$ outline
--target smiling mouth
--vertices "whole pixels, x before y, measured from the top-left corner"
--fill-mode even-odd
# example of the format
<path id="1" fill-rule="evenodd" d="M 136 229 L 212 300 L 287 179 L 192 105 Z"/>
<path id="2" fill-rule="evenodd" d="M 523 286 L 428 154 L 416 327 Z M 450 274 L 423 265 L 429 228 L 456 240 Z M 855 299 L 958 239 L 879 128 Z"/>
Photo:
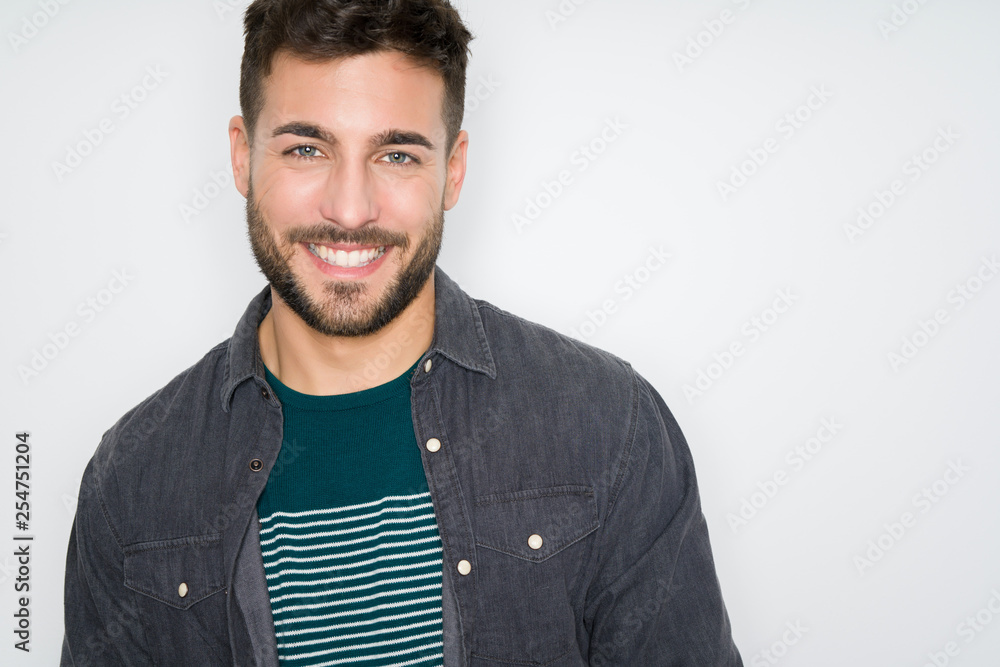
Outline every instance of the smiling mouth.
<path id="1" fill-rule="evenodd" d="M 363 267 L 381 258 L 386 253 L 386 246 L 347 251 L 342 249 L 334 249 L 326 246 L 310 243 L 306 246 L 313 254 L 329 265 L 344 268 L 352 268 Z"/>

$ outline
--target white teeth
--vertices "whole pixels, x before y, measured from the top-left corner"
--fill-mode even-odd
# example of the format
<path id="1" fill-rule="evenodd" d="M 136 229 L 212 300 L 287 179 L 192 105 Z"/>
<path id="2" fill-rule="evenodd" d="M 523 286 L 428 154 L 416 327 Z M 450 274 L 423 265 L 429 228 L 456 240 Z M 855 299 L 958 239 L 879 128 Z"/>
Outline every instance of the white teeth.
<path id="1" fill-rule="evenodd" d="M 346 251 L 342 250 L 334 250 L 322 245 L 311 244 L 307 247 L 316 255 L 329 264 L 345 268 L 354 268 L 366 265 L 380 258 L 385 252 L 385 246 L 371 249 Z"/>

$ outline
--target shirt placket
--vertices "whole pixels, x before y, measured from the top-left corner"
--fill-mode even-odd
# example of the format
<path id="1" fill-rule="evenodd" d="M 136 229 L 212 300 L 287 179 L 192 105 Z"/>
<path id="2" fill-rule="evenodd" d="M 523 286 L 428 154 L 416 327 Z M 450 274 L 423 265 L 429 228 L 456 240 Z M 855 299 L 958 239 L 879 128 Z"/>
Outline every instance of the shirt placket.
<path id="1" fill-rule="evenodd" d="M 268 475 L 280 452 L 283 432 L 281 405 L 262 380 L 254 380 L 238 388 L 232 400 L 234 423 L 244 425 L 230 434 L 228 465 L 233 478 L 231 504 L 223 509 L 223 516 L 227 516 L 226 537 L 230 547 L 227 551 L 227 563 L 233 564 L 233 593 L 230 597 L 229 605 L 239 604 L 250 640 L 254 663 L 259 667 L 278 667 L 276 640 L 260 545 L 256 503 L 266 483 Z M 237 662 L 245 647 L 232 646 L 233 654 Z M 238 636 L 230 626 L 230 639 Z M 230 609 L 229 622 L 233 621 L 235 614 Z"/>
<path id="2" fill-rule="evenodd" d="M 435 355 L 430 352 L 420 363 L 411 385 L 411 403 L 414 429 L 431 495 L 443 549 L 443 570 L 442 595 L 444 667 L 466 667 L 469 662 L 471 631 L 475 613 L 477 572 L 471 518 L 459 478 L 454 448 L 457 444 L 450 441 L 441 418 L 439 388 L 435 375 L 445 372 L 445 368 L 434 369 Z"/>

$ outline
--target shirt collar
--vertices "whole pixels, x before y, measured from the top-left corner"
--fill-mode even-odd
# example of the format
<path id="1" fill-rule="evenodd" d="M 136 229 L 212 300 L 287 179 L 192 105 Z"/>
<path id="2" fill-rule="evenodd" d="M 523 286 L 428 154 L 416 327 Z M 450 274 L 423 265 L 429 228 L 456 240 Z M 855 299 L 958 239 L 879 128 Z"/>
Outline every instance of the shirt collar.
<path id="1" fill-rule="evenodd" d="M 428 353 L 437 352 L 466 369 L 485 374 L 493 380 L 496 376 L 496 369 L 476 302 L 436 265 L 435 270 L 435 319 L 433 339 Z M 239 322 L 228 346 L 228 353 L 220 395 L 223 410 L 228 411 L 233 394 L 237 386 L 252 377 L 264 380 L 264 367 L 259 348 L 257 328 L 272 306 L 269 284 L 252 299 Z"/>

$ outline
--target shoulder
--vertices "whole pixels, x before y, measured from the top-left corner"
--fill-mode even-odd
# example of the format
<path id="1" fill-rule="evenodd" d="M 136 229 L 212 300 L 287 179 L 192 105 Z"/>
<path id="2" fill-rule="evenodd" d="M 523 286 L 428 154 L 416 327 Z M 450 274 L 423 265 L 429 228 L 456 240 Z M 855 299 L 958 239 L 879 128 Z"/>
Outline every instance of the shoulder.
<path id="1" fill-rule="evenodd" d="M 122 488 L 110 489 L 112 485 L 119 487 L 142 483 L 145 474 L 152 471 L 159 457 L 184 455 L 178 448 L 186 441 L 182 435 L 183 431 L 191 432 L 196 423 L 203 423 L 222 414 L 221 389 L 225 381 L 226 363 L 230 338 L 210 350 L 197 362 L 177 375 L 161 388 L 127 411 L 103 436 L 85 472 L 81 494 L 91 485 L 101 492 L 118 493 Z"/>
<path id="2" fill-rule="evenodd" d="M 536 488 L 546 487 L 546 475 L 578 480 L 595 491 L 600 515 L 605 517 L 623 496 L 641 497 L 652 484 L 667 483 L 678 493 L 684 490 L 690 466 L 687 444 L 672 414 L 650 383 L 626 359 L 510 313 L 486 301 L 473 299 L 481 320 L 487 344 L 496 369 L 496 379 L 476 383 L 475 402 L 499 413 L 497 432 L 502 446 L 493 448 L 480 444 L 478 454 L 496 453 L 487 466 L 495 479 L 533 480 Z M 486 431 L 493 423 L 486 419 Z"/>
<path id="3" fill-rule="evenodd" d="M 530 386 L 537 386 L 542 390 L 556 389 L 577 399 L 599 399 L 602 405 L 613 407 L 620 414 L 623 402 L 632 403 L 636 397 L 641 379 L 629 362 L 611 353 L 506 311 L 487 301 L 473 299 L 479 311 L 488 343 L 499 373 L 505 373 L 509 376 L 531 378 Z M 591 403 L 591 408 L 597 408 L 597 404 Z"/>
<path id="4" fill-rule="evenodd" d="M 503 387 L 522 398 L 533 410 L 563 417 L 571 417 L 578 423 L 590 423 L 593 433 L 604 433 L 613 442 L 624 443 L 624 451 L 628 453 L 634 440 L 643 439 L 650 443 L 686 448 L 686 443 L 677 422 L 661 396 L 649 381 L 634 369 L 630 363 L 616 355 L 510 313 L 486 301 L 473 299 L 480 313 L 487 340 L 497 368 L 498 378 L 504 377 Z"/>

